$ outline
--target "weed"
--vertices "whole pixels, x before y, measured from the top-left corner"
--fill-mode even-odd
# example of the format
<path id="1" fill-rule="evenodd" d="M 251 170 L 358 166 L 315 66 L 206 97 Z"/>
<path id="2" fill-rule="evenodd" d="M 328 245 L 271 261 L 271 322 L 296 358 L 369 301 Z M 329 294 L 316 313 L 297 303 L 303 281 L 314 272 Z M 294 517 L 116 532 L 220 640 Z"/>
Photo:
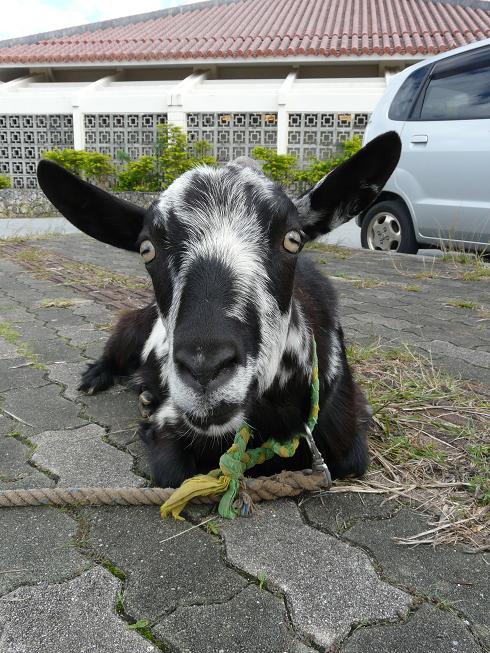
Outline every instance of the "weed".
<path id="1" fill-rule="evenodd" d="M 206 531 L 210 534 L 218 536 L 220 535 L 220 530 L 218 522 L 214 520 L 213 520 L 206 522 L 205 527 Z"/>
<path id="2" fill-rule="evenodd" d="M 47 369 L 43 364 L 39 363 L 38 355 L 33 353 L 27 344 L 23 343 L 19 332 L 14 328 L 10 322 L 3 320 L 5 321 L 0 321 L 0 337 L 10 344 L 15 346 L 18 356 L 26 359 L 33 368 L 45 371 Z"/>
<path id="3" fill-rule="evenodd" d="M 485 279 L 490 277 L 490 267 L 481 262 L 482 263 L 477 264 L 470 270 L 465 271 L 460 277 L 463 281 L 476 281 Z"/>
<path id="4" fill-rule="evenodd" d="M 370 278 L 362 278 L 355 281 L 354 286 L 358 288 L 374 288 L 379 287 L 384 285 L 386 284 L 382 281 Z"/>
<path id="5" fill-rule="evenodd" d="M 267 575 L 265 571 L 260 571 L 257 577 L 259 586 L 259 589 L 262 590 L 264 589 L 266 583 Z"/>
<path id="6" fill-rule="evenodd" d="M 446 305 L 465 309 L 476 310 L 481 308 L 480 304 L 473 302 L 464 300 L 460 300 L 456 299 L 457 300 L 451 300 L 447 302 L 446 301 Z"/>
<path id="7" fill-rule="evenodd" d="M 403 285 L 403 289 L 410 292 L 420 292 L 421 288 L 421 286 L 416 284 L 408 284 L 404 286 Z"/>
<path id="8" fill-rule="evenodd" d="M 149 621 L 144 619 L 141 619 L 131 624 L 129 624 L 125 627 L 129 630 L 135 630 L 144 629 L 148 627 L 149 623 Z"/>
<path id="9" fill-rule="evenodd" d="M 69 308 L 79 303 L 76 300 L 60 298 L 55 298 L 53 299 L 46 299 L 41 301 L 40 306 L 42 308 Z"/>
<path id="10" fill-rule="evenodd" d="M 105 569 L 120 580 L 123 581 L 125 580 L 125 575 L 123 571 L 108 561 L 104 561 L 102 564 Z"/>

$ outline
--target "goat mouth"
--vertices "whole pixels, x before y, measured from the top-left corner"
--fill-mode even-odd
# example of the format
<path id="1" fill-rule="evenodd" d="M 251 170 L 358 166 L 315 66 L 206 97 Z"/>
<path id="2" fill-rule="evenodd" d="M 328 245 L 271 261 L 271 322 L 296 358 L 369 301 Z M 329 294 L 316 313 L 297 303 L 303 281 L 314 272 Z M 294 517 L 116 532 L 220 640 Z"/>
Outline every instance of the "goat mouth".
<path id="1" fill-rule="evenodd" d="M 228 433 L 232 430 L 236 430 L 243 420 L 243 414 L 239 406 L 228 406 L 225 408 L 212 410 L 209 415 L 203 416 L 197 416 L 184 413 L 183 416 L 188 425 L 200 433 L 208 435 L 219 435 Z"/>

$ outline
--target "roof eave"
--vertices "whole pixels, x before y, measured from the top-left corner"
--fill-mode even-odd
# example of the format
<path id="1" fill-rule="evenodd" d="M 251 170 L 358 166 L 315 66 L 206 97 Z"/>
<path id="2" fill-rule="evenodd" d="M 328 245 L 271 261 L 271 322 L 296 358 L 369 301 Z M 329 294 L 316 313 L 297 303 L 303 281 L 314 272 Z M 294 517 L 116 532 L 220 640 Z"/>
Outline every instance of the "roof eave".
<path id="1" fill-rule="evenodd" d="M 49 68 L 53 69 L 62 68 L 110 68 L 159 67 L 188 66 L 205 67 L 211 65 L 228 66 L 226 65 L 281 64 L 299 65 L 304 64 L 332 64 L 343 63 L 362 64 L 386 62 L 413 62 L 422 60 L 431 56 L 435 53 L 425 54 L 389 54 L 322 56 L 309 55 L 305 56 L 290 55 L 286 56 L 234 57 L 162 59 L 158 60 L 111 60 L 68 62 L 58 62 L 44 61 L 4 63 L 0 60 L 0 68 Z"/>

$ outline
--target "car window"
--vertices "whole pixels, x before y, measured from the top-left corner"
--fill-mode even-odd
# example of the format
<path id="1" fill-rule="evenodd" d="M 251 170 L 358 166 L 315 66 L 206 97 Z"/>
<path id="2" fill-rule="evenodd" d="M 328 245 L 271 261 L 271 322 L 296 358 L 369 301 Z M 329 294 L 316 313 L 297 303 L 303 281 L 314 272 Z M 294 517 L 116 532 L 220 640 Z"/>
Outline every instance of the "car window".
<path id="1" fill-rule="evenodd" d="M 446 62 L 440 62 L 445 65 L 436 66 L 429 81 L 418 120 L 461 120 L 490 118 L 490 51 L 486 50 L 464 57 L 459 57 L 460 61 L 454 61 L 451 66 Z"/>
<path id="2" fill-rule="evenodd" d="M 391 120 L 404 121 L 408 119 L 411 110 L 420 89 L 427 75 L 430 66 L 424 66 L 415 70 L 403 83 L 396 94 L 393 100 L 389 110 L 388 116 Z"/>

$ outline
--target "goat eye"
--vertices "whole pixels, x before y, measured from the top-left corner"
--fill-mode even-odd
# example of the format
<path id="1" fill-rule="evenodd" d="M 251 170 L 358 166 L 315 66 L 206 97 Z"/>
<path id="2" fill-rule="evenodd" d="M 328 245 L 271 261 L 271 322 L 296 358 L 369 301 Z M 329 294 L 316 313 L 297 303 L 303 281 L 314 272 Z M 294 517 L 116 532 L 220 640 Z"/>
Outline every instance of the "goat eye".
<path id="1" fill-rule="evenodd" d="M 283 245 L 286 250 L 291 253 L 298 253 L 301 247 L 302 243 L 302 236 L 300 232 L 295 230 L 291 230 L 286 234 L 284 238 Z"/>
<path id="2" fill-rule="evenodd" d="M 153 245 L 149 240 L 146 240 L 141 243 L 140 248 L 140 254 L 142 257 L 144 262 L 147 263 L 151 262 L 155 257 L 155 249 Z"/>

